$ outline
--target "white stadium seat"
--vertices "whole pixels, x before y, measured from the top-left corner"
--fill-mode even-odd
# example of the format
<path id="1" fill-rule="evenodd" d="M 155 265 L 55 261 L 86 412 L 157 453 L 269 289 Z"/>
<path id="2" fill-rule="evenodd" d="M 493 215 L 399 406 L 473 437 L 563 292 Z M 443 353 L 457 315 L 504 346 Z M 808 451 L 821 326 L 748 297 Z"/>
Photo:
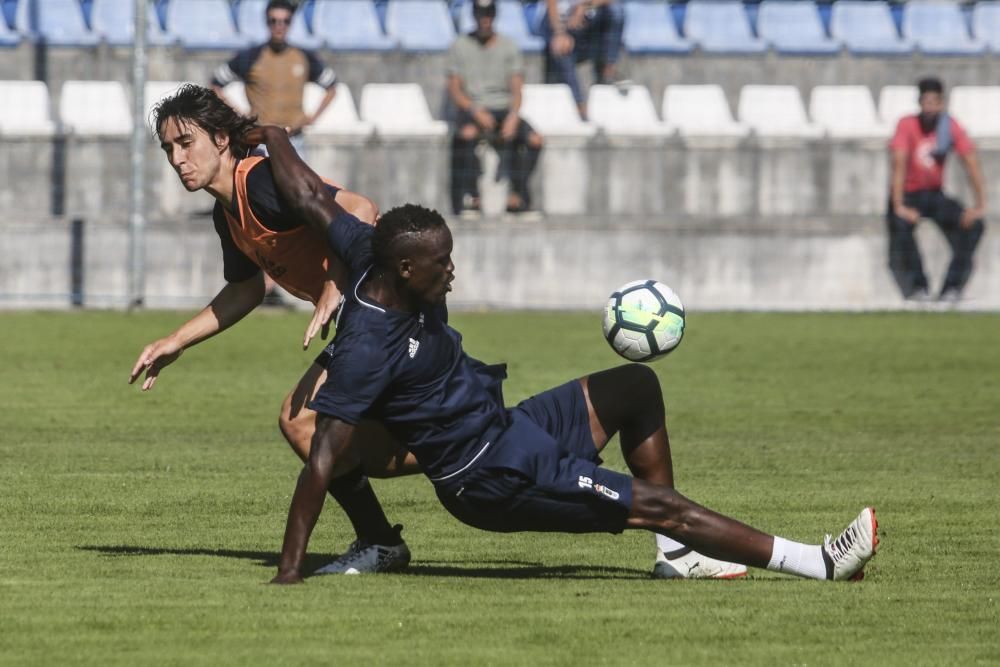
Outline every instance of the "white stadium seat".
<path id="1" fill-rule="evenodd" d="M 51 136 L 56 132 L 56 126 L 52 119 L 48 89 L 43 81 L 19 81 L 0 81 L 0 99 L 4 99 L 4 104 L 0 105 L 0 136 Z"/>
<path id="2" fill-rule="evenodd" d="M 117 81 L 85 81 L 71 80 L 64 83 L 60 95 L 59 114 L 60 120 L 67 130 L 81 136 L 126 136 L 131 133 L 133 125 L 129 102 L 123 85 Z"/>
<path id="3" fill-rule="evenodd" d="M 746 85 L 741 90 L 738 108 L 738 118 L 749 126 L 761 137 L 798 137 L 809 138 L 822 136 L 824 132 L 822 128 L 812 124 L 807 117 L 800 93 L 797 87 L 789 85 Z"/>
<path id="4" fill-rule="evenodd" d="M 312 135 L 347 135 L 365 137 L 371 135 L 374 129 L 371 124 L 360 120 L 351 91 L 347 85 L 342 83 L 336 83 L 336 96 L 320 117 L 311 125 L 306 128 L 306 133 Z M 314 83 L 308 83 L 305 88 L 303 104 L 306 112 L 310 114 L 315 112 L 326 93 L 325 89 Z"/>
<path id="5" fill-rule="evenodd" d="M 448 130 L 447 123 L 433 119 L 421 87 L 414 82 L 404 84 L 367 84 L 363 87 L 361 95 L 360 113 L 363 121 L 371 123 L 379 134 L 394 136 L 444 136 Z"/>
<path id="6" fill-rule="evenodd" d="M 918 100 L 918 90 L 916 86 L 910 85 L 890 85 L 882 88 L 879 95 L 879 117 L 894 130 L 898 122 L 903 116 L 914 114 L 919 111 Z"/>
<path id="7" fill-rule="evenodd" d="M 973 138 L 981 137 L 986 138 L 1000 137 L 1000 86 L 955 86 L 948 94 L 948 110 Z"/>
<path id="8" fill-rule="evenodd" d="M 892 133 L 892 128 L 878 117 L 873 98 L 868 88 L 862 85 L 845 85 L 841 86 L 817 86 L 812 89 L 810 97 L 810 115 L 814 122 L 826 130 L 832 137 L 845 138 L 886 138 Z"/>
<path id="9" fill-rule="evenodd" d="M 589 90 L 587 107 L 590 121 L 609 135 L 662 136 L 672 134 L 673 130 L 662 123 L 657 116 L 650 92 L 645 86 L 637 85 L 624 86 L 606 85 L 594 85 Z"/>
<path id="10" fill-rule="evenodd" d="M 665 88 L 662 104 L 662 114 L 665 124 L 678 130 L 683 137 L 743 137 L 749 134 L 749 128 L 734 120 L 722 86 L 711 84 L 705 85 L 672 85 Z"/>
<path id="11" fill-rule="evenodd" d="M 524 84 L 522 95 L 521 116 L 536 130 L 544 136 L 588 137 L 596 133 L 595 127 L 581 120 L 578 109 L 568 84 Z"/>

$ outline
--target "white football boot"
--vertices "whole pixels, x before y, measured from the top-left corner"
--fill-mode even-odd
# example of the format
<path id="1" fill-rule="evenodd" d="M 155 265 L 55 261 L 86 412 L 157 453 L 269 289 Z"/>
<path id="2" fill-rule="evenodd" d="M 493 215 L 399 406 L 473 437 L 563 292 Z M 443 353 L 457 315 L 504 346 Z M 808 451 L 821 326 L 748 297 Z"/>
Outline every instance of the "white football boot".
<path id="1" fill-rule="evenodd" d="M 411 554 L 405 542 L 401 542 L 397 545 L 383 545 L 373 544 L 359 539 L 354 541 L 343 554 L 330 563 L 315 571 L 315 575 L 338 574 L 347 574 L 351 575 L 395 572 L 405 569 L 410 562 Z"/>
<path id="2" fill-rule="evenodd" d="M 822 553 L 826 568 L 828 580 L 847 580 L 858 581 L 864 578 L 864 566 L 874 555 L 878 545 L 877 522 L 874 508 L 866 507 L 836 539 L 832 540 L 830 535 L 825 536 Z"/>
<path id="3" fill-rule="evenodd" d="M 671 552 L 672 558 L 667 558 L 661 550 L 657 549 L 657 557 L 652 574 L 653 578 L 664 579 L 729 579 L 747 577 L 747 567 L 743 565 L 724 561 L 711 558 L 689 549 L 682 552 Z"/>

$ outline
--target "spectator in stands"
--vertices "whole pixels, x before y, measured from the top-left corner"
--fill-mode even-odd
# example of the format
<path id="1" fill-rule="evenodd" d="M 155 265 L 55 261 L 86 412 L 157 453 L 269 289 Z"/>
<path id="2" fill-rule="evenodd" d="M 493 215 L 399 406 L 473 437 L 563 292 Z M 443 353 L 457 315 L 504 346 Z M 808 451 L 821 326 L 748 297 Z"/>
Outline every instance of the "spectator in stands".
<path id="1" fill-rule="evenodd" d="M 212 80 L 212 87 L 218 93 L 230 82 L 241 80 L 246 83 L 246 94 L 252 111 L 261 123 L 279 125 L 287 128 L 297 150 L 302 154 L 302 130 L 318 118 L 335 97 L 336 74 L 330 67 L 324 66 L 313 52 L 297 48 L 288 43 L 287 36 L 295 9 L 289 0 L 271 0 L 266 7 L 265 16 L 270 35 L 269 42 L 239 52 L 228 62 L 217 69 Z M 307 81 L 315 82 L 327 90 L 315 114 L 306 114 L 303 108 L 304 87 Z"/>
<path id="2" fill-rule="evenodd" d="M 501 155 L 501 173 L 508 173 L 511 178 L 506 210 L 514 214 L 530 211 L 529 179 L 537 163 L 543 140 L 519 114 L 523 82 L 523 61 L 520 51 L 513 41 L 494 32 L 493 25 L 496 14 L 495 0 L 474 0 L 473 11 L 476 22 L 475 32 L 458 37 L 448 53 L 448 94 L 458 113 L 453 141 L 452 170 L 452 202 L 456 213 L 478 213 L 480 205 L 477 181 L 480 168 L 475 152 L 477 141 L 485 138 L 497 144 Z"/>
<path id="3" fill-rule="evenodd" d="M 942 82 L 936 78 L 925 78 L 918 82 L 920 113 L 901 118 L 890 144 L 892 158 L 891 196 L 887 218 L 889 234 L 889 265 L 903 295 L 907 299 L 925 300 L 929 296 L 927 279 L 923 270 L 920 253 L 914 238 L 914 229 L 921 217 L 931 218 L 943 231 L 952 250 L 952 259 L 938 296 L 940 300 L 957 302 L 971 273 L 973 253 L 983 233 L 986 198 L 981 171 L 973 144 L 960 124 L 946 113 Z M 975 205 L 970 209 L 942 192 L 944 165 L 948 152 L 954 150 L 962 162 L 974 193 Z"/>
<path id="4" fill-rule="evenodd" d="M 598 83 L 610 83 L 617 79 L 617 63 L 621 46 L 624 26 L 624 10 L 616 0 L 546 0 L 547 10 L 547 20 L 543 24 L 543 32 L 546 42 L 546 83 L 565 83 L 570 86 L 582 117 L 586 119 L 586 97 L 577 77 L 576 64 L 591 60 L 594 70 L 594 80 Z"/>

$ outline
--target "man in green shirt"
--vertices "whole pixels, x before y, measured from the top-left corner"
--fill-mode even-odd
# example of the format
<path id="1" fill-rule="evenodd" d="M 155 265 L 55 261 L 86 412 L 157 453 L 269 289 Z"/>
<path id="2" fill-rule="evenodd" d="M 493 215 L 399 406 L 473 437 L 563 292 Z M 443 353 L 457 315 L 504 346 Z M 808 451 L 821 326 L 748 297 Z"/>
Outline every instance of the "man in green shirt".
<path id="1" fill-rule="evenodd" d="M 501 158 L 501 173 L 509 173 L 510 187 L 507 203 L 507 212 L 520 213 L 530 210 L 529 178 L 536 165 L 543 140 L 519 114 L 523 81 L 523 59 L 517 46 L 509 39 L 494 32 L 493 25 L 496 14 L 495 0 L 474 0 L 473 13 L 476 20 L 476 30 L 457 39 L 448 53 L 448 94 L 457 111 L 452 160 L 452 203 L 456 213 L 479 213 L 480 206 L 477 182 L 480 168 L 475 152 L 476 145 L 482 138 L 491 141 L 498 147 Z"/>

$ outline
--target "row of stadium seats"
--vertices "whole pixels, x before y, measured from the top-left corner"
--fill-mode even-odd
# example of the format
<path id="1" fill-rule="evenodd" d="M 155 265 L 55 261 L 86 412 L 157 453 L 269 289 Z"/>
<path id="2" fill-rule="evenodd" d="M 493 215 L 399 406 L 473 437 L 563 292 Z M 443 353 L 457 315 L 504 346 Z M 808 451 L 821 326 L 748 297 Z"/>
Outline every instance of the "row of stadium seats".
<path id="1" fill-rule="evenodd" d="M 810 93 L 809 114 L 795 86 L 749 85 L 742 87 L 735 119 L 722 88 L 716 85 L 674 85 L 666 87 L 658 117 L 650 92 L 644 86 L 593 86 L 589 93 L 590 122 L 581 121 L 568 86 L 560 85 L 524 85 L 522 113 L 543 135 L 588 137 L 600 130 L 609 135 L 662 136 L 746 136 L 753 132 L 760 136 L 860 138 L 888 138 L 901 115 L 916 112 L 917 91 L 913 86 L 886 86 L 880 91 L 878 110 L 866 86 L 816 86 Z M 132 132 L 132 120 L 125 86 L 115 81 L 67 81 L 61 90 L 57 123 L 52 119 L 47 86 L 40 81 L 0 81 L 0 97 L 8 102 L 0 110 L 0 136 L 51 135 L 59 130 L 80 135 L 124 136 Z M 309 131 L 314 134 L 368 136 L 374 131 L 387 136 L 444 136 L 448 131 L 446 122 L 434 119 L 419 84 L 368 84 L 362 88 L 359 113 L 349 87 L 339 83 L 335 100 Z M 958 86 L 950 91 L 950 108 L 974 137 L 1000 137 L 1000 86 Z M 181 82 L 148 82 L 145 93 L 146 118 L 156 102 L 177 89 Z M 223 92 L 232 105 L 243 112 L 249 110 L 242 84 L 230 84 Z M 306 90 L 305 106 L 307 111 L 317 108 L 324 91 L 312 83 Z"/>
<path id="2" fill-rule="evenodd" d="M 982 0 L 970 6 L 944 0 L 907 3 L 897 14 L 882 0 L 847 0 L 818 4 L 812 0 L 770 0 L 746 5 L 739 0 L 691 0 L 685 3 L 650 0 L 624 2 L 626 18 L 623 40 L 628 51 L 639 53 L 687 53 L 694 49 L 722 53 L 759 53 L 771 48 L 784 54 L 833 54 L 844 48 L 855 54 L 907 54 L 915 49 L 928 54 L 971 55 L 1000 50 L 1000 0 Z M 383 50 L 440 51 L 448 48 L 458 33 L 473 29 L 470 0 L 310 0 L 306 0 L 302 11 L 297 12 L 290 30 L 290 41 L 304 47 L 343 50 Z M 0 45 L 16 45 L 25 36 L 39 35 L 52 45 L 89 46 L 103 41 L 116 46 L 132 43 L 134 0 L 7 0 L 13 22 L 0 19 Z M 150 43 L 157 46 L 178 43 L 189 49 L 235 49 L 265 40 L 267 33 L 263 19 L 265 0 L 164 0 L 149 9 Z M 520 0 L 499 0 L 497 30 L 512 37 L 525 51 L 538 52 L 544 47 L 538 32 L 544 17 L 544 3 L 521 4 Z"/>

